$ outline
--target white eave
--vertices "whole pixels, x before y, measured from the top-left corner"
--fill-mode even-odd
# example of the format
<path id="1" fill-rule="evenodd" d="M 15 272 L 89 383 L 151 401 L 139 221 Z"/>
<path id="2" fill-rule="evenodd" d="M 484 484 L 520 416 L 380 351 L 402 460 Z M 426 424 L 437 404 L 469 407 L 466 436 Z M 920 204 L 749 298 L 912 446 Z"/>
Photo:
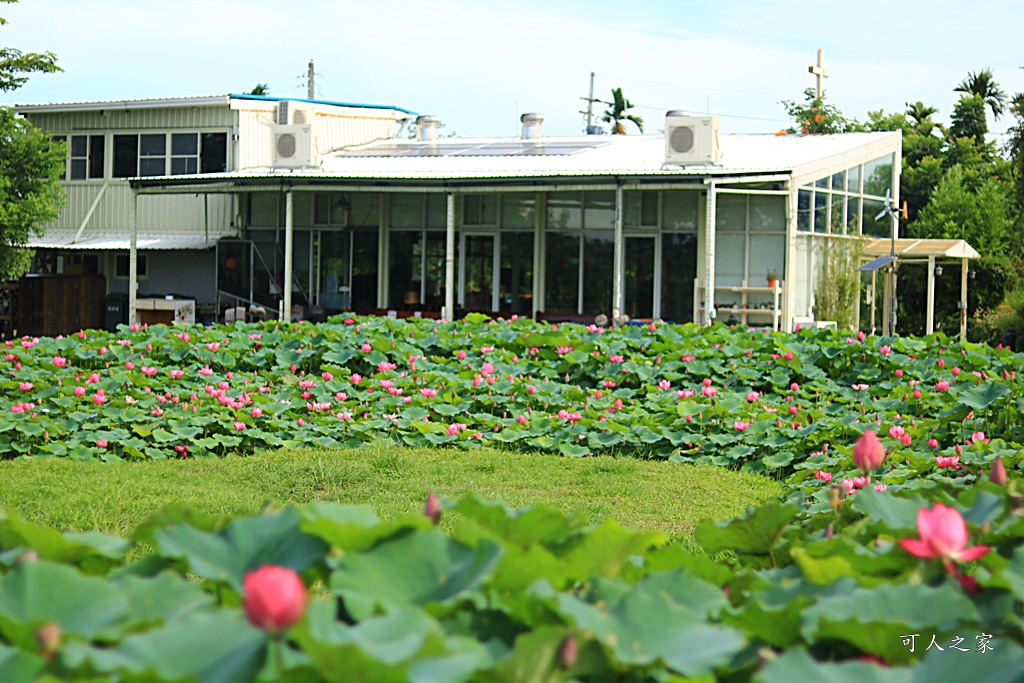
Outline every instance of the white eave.
<path id="1" fill-rule="evenodd" d="M 56 113 L 82 111 L 96 111 L 100 110 L 109 111 L 179 107 L 222 106 L 228 106 L 232 98 L 227 95 L 182 98 L 144 99 L 60 103 L 26 104 L 15 105 L 14 110 L 16 114 L 50 113 Z"/>

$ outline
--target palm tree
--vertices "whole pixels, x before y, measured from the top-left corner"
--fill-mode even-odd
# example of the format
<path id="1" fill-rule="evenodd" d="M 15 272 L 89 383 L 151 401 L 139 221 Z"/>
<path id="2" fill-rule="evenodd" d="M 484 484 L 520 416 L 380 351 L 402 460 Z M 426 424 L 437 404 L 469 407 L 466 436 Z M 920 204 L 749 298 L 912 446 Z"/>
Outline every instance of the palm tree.
<path id="1" fill-rule="evenodd" d="M 913 119 L 918 126 L 930 120 L 931 116 L 939 111 L 937 108 L 927 105 L 920 101 L 912 103 L 906 103 L 907 107 L 906 113 Z"/>
<path id="2" fill-rule="evenodd" d="M 613 102 L 601 102 L 610 106 L 603 114 L 601 120 L 612 125 L 612 134 L 626 134 L 624 121 L 630 121 L 635 124 L 641 133 L 643 132 L 643 120 L 640 116 L 626 113 L 635 106 L 622 95 L 622 88 L 612 88 Z"/>
<path id="3" fill-rule="evenodd" d="M 266 96 L 270 94 L 270 89 L 268 85 L 263 83 L 259 83 L 247 94 L 254 95 L 259 95 Z"/>
<path id="4" fill-rule="evenodd" d="M 1020 117 L 1024 118 L 1024 93 L 1017 93 L 1010 102 L 1009 109 L 1011 113 Z"/>
<path id="5" fill-rule="evenodd" d="M 1004 90 L 995 82 L 993 72 L 989 67 L 976 72 L 969 72 L 967 77 L 953 91 L 962 92 L 979 96 L 992 111 L 994 119 L 998 119 L 1005 109 L 1008 98 Z"/>

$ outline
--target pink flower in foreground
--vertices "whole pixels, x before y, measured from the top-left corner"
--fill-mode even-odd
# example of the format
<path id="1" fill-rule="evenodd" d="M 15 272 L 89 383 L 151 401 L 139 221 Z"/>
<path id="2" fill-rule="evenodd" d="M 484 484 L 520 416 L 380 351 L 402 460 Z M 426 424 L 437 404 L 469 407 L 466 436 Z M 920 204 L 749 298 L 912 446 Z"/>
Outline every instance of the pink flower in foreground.
<path id="1" fill-rule="evenodd" d="M 901 426 L 892 426 L 889 430 L 889 434 L 892 438 L 897 439 L 901 439 L 905 432 L 905 429 Z"/>
<path id="2" fill-rule="evenodd" d="M 180 379 L 184 376 L 185 372 L 180 369 L 173 369 L 169 371 L 171 379 Z"/>
<path id="3" fill-rule="evenodd" d="M 694 396 L 696 392 L 690 389 L 685 389 L 677 391 L 677 396 L 681 399 L 688 398 Z"/>
<path id="4" fill-rule="evenodd" d="M 98 405 L 103 405 L 106 401 L 106 396 L 103 394 L 97 392 L 97 393 L 93 395 L 91 400 Z"/>
<path id="5" fill-rule="evenodd" d="M 83 397 L 86 392 L 85 388 L 82 386 L 76 386 L 73 391 L 74 395 L 77 397 Z"/>
<path id="6" fill-rule="evenodd" d="M 107 448 L 108 444 L 108 441 L 104 439 L 100 439 L 95 441 L 95 446 L 99 448 Z"/>
<path id="7" fill-rule="evenodd" d="M 197 371 L 199 375 L 204 376 L 213 376 L 213 370 L 209 366 L 205 366 Z"/>
<path id="8" fill-rule="evenodd" d="M 429 387 L 425 387 L 420 390 L 421 395 L 426 398 L 431 398 L 435 397 L 437 393 L 436 389 L 434 389 Z"/>
<path id="9" fill-rule="evenodd" d="M 666 379 L 662 379 L 658 384 L 659 388 L 663 390 L 668 390 L 671 386 L 670 382 Z"/>
<path id="10" fill-rule="evenodd" d="M 238 431 L 243 431 L 246 427 L 246 426 L 244 422 L 236 421 L 237 422 L 233 422 L 233 428 Z"/>
<path id="11" fill-rule="evenodd" d="M 59 356 L 55 356 L 51 359 L 55 367 L 61 368 L 65 367 L 67 363 L 67 358 Z"/>
<path id="12" fill-rule="evenodd" d="M 874 431 L 866 430 L 858 440 L 855 445 L 853 451 L 853 459 L 855 464 L 860 470 L 866 474 L 870 473 L 879 467 L 885 459 L 885 450 Z"/>
<path id="13" fill-rule="evenodd" d="M 941 559 L 947 570 L 953 572 L 953 561 L 969 561 L 979 559 L 991 549 L 987 546 L 966 547 L 969 539 L 965 523 L 961 515 L 956 509 L 947 507 L 940 503 L 935 503 L 931 509 L 920 508 L 917 520 L 919 539 L 903 539 L 898 543 L 911 554 L 922 559 Z"/>
<path id="14" fill-rule="evenodd" d="M 833 476 L 831 473 L 820 470 L 816 470 L 814 475 L 815 479 L 821 480 L 826 483 L 831 483 Z"/>
<path id="15" fill-rule="evenodd" d="M 717 393 L 718 390 L 716 388 L 708 386 L 703 386 L 702 391 L 703 395 L 707 397 L 714 397 Z"/>
<path id="16" fill-rule="evenodd" d="M 271 565 L 265 565 L 257 570 L 246 574 L 243 585 L 243 606 L 248 620 L 256 627 L 273 634 L 284 631 L 300 620 L 305 613 L 308 598 L 305 586 L 295 570 Z"/>
<path id="17" fill-rule="evenodd" d="M 1001 457 L 997 457 L 992 465 L 989 476 L 990 481 L 998 485 L 1005 485 L 1007 480 L 1007 474 L 1006 469 Z"/>
<path id="18" fill-rule="evenodd" d="M 936 450 L 939 446 L 938 440 L 934 438 L 930 438 L 928 441 L 928 447 L 933 450 Z"/>
<path id="19" fill-rule="evenodd" d="M 19 382 L 19 390 L 24 391 L 28 391 L 32 389 L 34 385 L 30 382 Z"/>
<path id="20" fill-rule="evenodd" d="M 206 344 L 206 348 L 211 352 L 215 352 L 219 351 L 220 347 L 220 342 L 210 342 Z"/>
<path id="21" fill-rule="evenodd" d="M 882 354 L 887 356 L 891 354 L 891 347 L 887 345 L 882 345 L 879 350 Z"/>
<path id="22" fill-rule="evenodd" d="M 791 352 L 787 351 L 783 356 L 786 361 L 792 361 L 794 358 L 794 354 Z"/>
<path id="23" fill-rule="evenodd" d="M 152 366 L 143 366 L 141 369 L 142 373 L 150 377 L 155 375 L 158 371 L 156 367 Z"/>
<path id="24" fill-rule="evenodd" d="M 362 380 L 362 376 L 357 373 L 353 373 L 350 377 L 350 382 L 357 385 L 360 384 Z"/>
<path id="25" fill-rule="evenodd" d="M 950 382 L 943 380 L 937 382 L 936 389 L 938 392 L 942 392 L 947 391 L 950 387 Z"/>
<path id="26" fill-rule="evenodd" d="M 754 391 L 749 391 L 746 397 L 747 401 L 752 403 L 758 401 L 760 396 L 758 392 Z"/>
<path id="27" fill-rule="evenodd" d="M 745 431 L 750 427 L 750 422 L 738 421 L 734 421 L 734 428 L 738 431 Z"/>
<path id="28" fill-rule="evenodd" d="M 968 441 L 976 445 L 982 443 L 989 443 L 990 439 L 986 437 L 985 433 L 982 431 L 978 431 L 972 434 L 972 438 Z"/>
<path id="29" fill-rule="evenodd" d="M 959 462 L 959 458 L 958 454 L 953 456 L 936 456 L 936 463 L 939 468 L 945 468 L 956 467 Z"/>

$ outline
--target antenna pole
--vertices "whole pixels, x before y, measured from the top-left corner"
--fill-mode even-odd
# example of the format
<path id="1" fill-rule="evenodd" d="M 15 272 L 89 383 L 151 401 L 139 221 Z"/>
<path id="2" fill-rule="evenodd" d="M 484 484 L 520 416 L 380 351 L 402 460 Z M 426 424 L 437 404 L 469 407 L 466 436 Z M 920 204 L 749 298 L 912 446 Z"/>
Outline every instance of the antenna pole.
<path id="1" fill-rule="evenodd" d="M 311 58 L 308 65 L 307 84 L 307 98 L 311 100 L 316 99 L 315 94 L 315 85 L 314 80 L 315 76 L 314 69 L 314 62 Z"/>
<path id="2" fill-rule="evenodd" d="M 587 107 L 585 112 L 579 112 L 581 113 L 585 113 L 587 118 L 587 127 L 585 133 L 590 136 L 593 126 L 593 104 L 599 100 L 595 99 L 594 94 L 595 72 L 590 72 L 589 96 L 579 98 L 587 101 Z"/>

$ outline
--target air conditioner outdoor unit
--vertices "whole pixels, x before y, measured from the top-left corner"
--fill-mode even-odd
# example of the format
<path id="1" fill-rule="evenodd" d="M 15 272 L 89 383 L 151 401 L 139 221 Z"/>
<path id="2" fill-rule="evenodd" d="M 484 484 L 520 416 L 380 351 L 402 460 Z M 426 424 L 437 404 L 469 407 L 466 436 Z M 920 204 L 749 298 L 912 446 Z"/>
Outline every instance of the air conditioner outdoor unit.
<path id="1" fill-rule="evenodd" d="M 305 125 L 279 125 L 274 128 L 273 137 L 274 142 L 273 155 L 273 167 L 280 168 L 299 168 L 319 166 L 319 157 L 316 149 L 312 126 L 307 124 Z"/>
<path id="2" fill-rule="evenodd" d="M 287 100 L 278 101 L 276 123 L 279 125 L 291 125 L 312 124 L 314 121 L 315 112 L 311 109 L 296 104 Z"/>
<path id="3" fill-rule="evenodd" d="M 670 111 L 666 116 L 665 125 L 665 163 L 685 165 L 690 164 L 717 164 L 721 156 L 719 142 L 720 120 L 710 116 L 698 117 Z"/>

